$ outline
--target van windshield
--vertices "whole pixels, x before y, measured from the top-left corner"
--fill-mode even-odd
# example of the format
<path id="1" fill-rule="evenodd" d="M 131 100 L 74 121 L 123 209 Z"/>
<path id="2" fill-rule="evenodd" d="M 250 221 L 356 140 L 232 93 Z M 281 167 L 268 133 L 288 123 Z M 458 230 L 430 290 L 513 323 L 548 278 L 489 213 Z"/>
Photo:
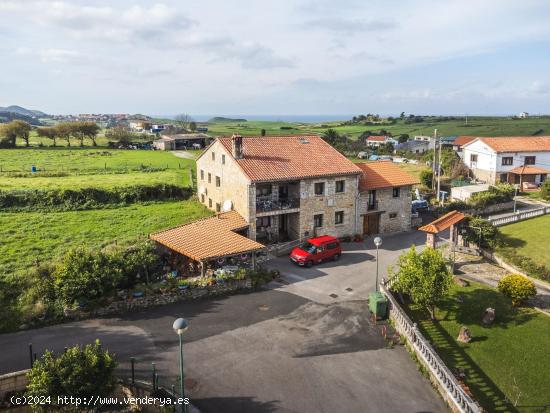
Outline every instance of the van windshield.
<path id="1" fill-rule="evenodd" d="M 315 252 L 317 247 L 314 245 L 308 242 L 306 242 L 299 247 L 299 248 L 305 251 L 310 254 L 316 253 Z"/>

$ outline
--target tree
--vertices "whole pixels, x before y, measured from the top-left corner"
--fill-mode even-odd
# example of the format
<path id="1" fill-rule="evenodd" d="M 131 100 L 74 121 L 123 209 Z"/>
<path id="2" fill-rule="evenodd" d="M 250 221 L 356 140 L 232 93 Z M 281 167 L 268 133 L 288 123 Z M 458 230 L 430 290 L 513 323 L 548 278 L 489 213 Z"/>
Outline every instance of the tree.
<path id="1" fill-rule="evenodd" d="M 424 187 L 431 188 L 432 184 L 433 176 L 433 171 L 429 169 L 425 169 L 420 172 L 420 177 L 419 175 L 420 182 Z"/>
<path id="2" fill-rule="evenodd" d="M 400 118 L 402 121 L 405 117 L 405 112 L 401 112 L 400 117 Z"/>
<path id="3" fill-rule="evenodd" d="M 261 129 L 261 136 L 266 136 L 266 129 Z"/>
<path id="4" fill-rule="evenodd" d="M 92 146 L 97 146 L 96 137 L 97 139 L 97 134 L 99 133 L 100 129 L 99 125 L 97 125 L 97 123 L 90 121 L 85 121 L 83 122 L 79 122 L 79 132 L 86 138 L 91 140 L 92 142 Z"/>
<path id="5" fill-rule="evenodd" d="M 518 306 L 526 300 L 536 295 L 536 288 L 533 282 L 524 276 L 517 274 L 508 274 L 498 281 L 498 290 L 511 299 L 514 306 Z"/>
<path id="6" fill-rule="evenodd" d="M 66 141 L 67 142 L 67 146 L 70 147 L 71 146 L 70 139 L 72 135 L 73 129 L 71 122 L 62 122 L 64 123 L 60 123 L 55 126 L 56 133 L 59 138 Z"/>
<path id="7" fill-rule="evenodd" d="M 32 127 L 29 123 L 21 120 L 14 120 L 10 122 L 2 125 L 2 129 L 1 133 L 6 139 L 7 146 L 15 147 L 17 138 L 19 138 L 25 141 L 25 146 L 30 146 L 29 140 L 30 134 Z"/>
<path id="8" fill-rule="evenodd" d="M 328 129 L 322 136 L 323 139 L 332 146 L 336 146 L 341 140 L 341 136 L 333 129 Z"/>
<path id="9" fill-rule="evenodd" d="M 196 122 L 192 121 L 189 124 L 189 129 L 191 132 L 195 132 L 197 128 L 197 126 Z"/>
<path id="10" fill-rule="evenodd" d="M 407 134 L 401 134 L 398 139 L 399 144 L 400 143 L 404 143 L 408 141 L 409 139 L 409 135 Z"/>
<path id="11" fill-rule="evenodd" d="M 47 350 L 41 358 L 34 363 L 31 369 L 27 374 L 29 380 L 26 392 L 27 397 L 49 398 L 50 402 L 43 404 L 32 404 L 33 411 L 82 411 L 84 407 L 62 402 L 64 396 L 78 397 L 84 400 L 92 400 L 96 397 L 109 396 L 114 390 L 116 383 L 114 373 L 116 362 L 113 355 L 102 349 L 100 342 L 96 340 L 94 344 L 89 344 L 84 347 L 76 346 L 70 348 L 56 357 L 52 352 Z"/>
<path id="12" fill-rule="evenodd" d="M 395 274 L 390 268 L 390 275 L 394 280 L 391 288 L 396 291 L 409 295 L 414 303 L 428 310 L 431 319 L 436 321 L 435 310 L 437 304 L 448 292 L 452 284 L 452 277 L 441 251 L 433 248 L 426 248 L 421 253 L 417 253 L 414 244 L 410 250 L 399 257 L 397 265 L 397 271 Z"/>
<path id="13" fill-rule="evenodd" d="M 118 145 L 126 146 L 130 144 L 135 138 L 136 140 L 136 135 L 130 131 L 127 127 L 120 125 L 109 129 L 105 132 L 105 137 L 111 141 L 120 144 Z"/>
<path id="14" fill-rule="evenodd" d="M 57 131 L 55 127 L 51 126 L 47 127 L 41 127 L 37 128 L 37 135 L 44 138 L 51 139 L 53 142 L 53 147 L 56 147 Z"/>
<path id="15" fill-rule="evenodd" d="M 490 222 L 480 217 L 470 217 L 468 219 L 462 235 L 464 240 L 478 245 L 480 248 L 485 247 L 495 247 L 498 243 L 500 233 L 497 227 L 493 226 Z"/>
<path id="16" fill-rule="evenodd" d="M 175 116 L 175 120 L 176 124 L 181 130 L 186 131 L 190 130 L 190 125 L 193 120 L 191 116 L 187 114 L 183 113 Z"/>

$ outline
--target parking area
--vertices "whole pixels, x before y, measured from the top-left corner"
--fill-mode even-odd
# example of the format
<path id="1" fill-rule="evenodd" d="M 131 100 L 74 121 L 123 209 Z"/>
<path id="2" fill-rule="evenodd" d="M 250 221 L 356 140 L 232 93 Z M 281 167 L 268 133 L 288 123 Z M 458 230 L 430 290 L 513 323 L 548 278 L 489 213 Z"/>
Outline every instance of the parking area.
<path id="1" fill-rule="evenodd" d="M 281 278 L 279 282 L 272 283 L 270 287 L 294 294 L 315 302 L 326 304 L 344 301 L 366 299 L 370 291 L 374 290 L 376 275 L 376 249 L 373 242 L 373 237 L 368 237 L 363 242 L 342 243 L 343 253 L 338 262 L 330 261 L 315 265 L 311 268 L 299 267 L 288 259 L 288 255 L 282 256 L 268 262 L 268 267 L 281 271 Z M 379 277 L 386 277 L 388 266 L 394 263 L 399 255 L 413 244 L 423 249 L 426 234 L 416 231 L 382 237 L 383 243 L 379 250 Z"/>

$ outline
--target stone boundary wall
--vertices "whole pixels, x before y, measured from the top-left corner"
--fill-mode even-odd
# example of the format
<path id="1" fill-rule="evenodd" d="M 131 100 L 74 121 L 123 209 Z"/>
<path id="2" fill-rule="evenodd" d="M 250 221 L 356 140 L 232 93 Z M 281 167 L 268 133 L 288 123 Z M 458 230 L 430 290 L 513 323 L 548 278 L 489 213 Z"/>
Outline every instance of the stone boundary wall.
<path id="1" fill-rule="evenodd" d="M 390 286 L 390 281 L 383 280 L 380 284 L 381 291 L 385 294 L 389 302 L 389 315 L 397 332 L 404 336 L 419 361 L 428 371 L 430 380 L 447 404 L 453 413 L 482 413 L 483 409 L 467 394 L 459 382 L 418 329 L 416 323 L 413 323 L 402 308 L 389 290 Z"/>
<path id="2" fill-rule="evenodd" d="M 25 390 L 28 382 L 27 373 L 30 370 L 21 370 L 23 371 L 11 372 L 0 376 L 0 400 L 2 400 L 7 393 Z"/>
<path id="3" fill-rule="evenodd" d="M 251 279 L 245 279 L 243 280 L 233 280 L 202 288 L 190 288 L 182 290 L 170 291 L 165 293 L 145 295 L 141 297 L 117 300 L 111 302 L 104 307 L 87 311 L 85 309 L 65 310 L 65 317 L 69 319 L 79 319 L 125 313 L 131 311 L 183 301 L 235 293 L 239 291 L 251 291 L 253 288 L 253 283 Z"/>

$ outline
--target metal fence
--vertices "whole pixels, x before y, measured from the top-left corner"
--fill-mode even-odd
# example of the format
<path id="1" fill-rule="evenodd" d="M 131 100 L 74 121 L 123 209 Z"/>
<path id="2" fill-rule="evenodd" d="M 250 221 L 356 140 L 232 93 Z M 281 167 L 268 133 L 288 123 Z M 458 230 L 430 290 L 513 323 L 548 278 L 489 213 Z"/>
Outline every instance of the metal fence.
<path id="1" fill-rule="evenodd" d="M 396 330 L 407 339 L 421 363 L 428 368 L 432 376 L 437 382 L 437 387 L 447 401 L 451 406 L 451 410 L 463 413 L 480 413 L 484 410 L 465 392 L 461 385 L 418 329 L 416 323 L 412 322 L 389 290 L 391 286 L 391 281 L 383 280 L 380 284 L 381 291 L 386 295 L 389 301 L 389 307 L 390 317 L 394 320 Z"/>
<path id="2" fill-rule="evenodd" d="M 511 223 L 518 222 L 535 217 L 543 215 L 550 213 L 550 207 L 541 207 L 543 208 L 535 209 L 531 210 L 493 219 L 490 218 L 489 221 L 494 226 L 499 226 L 506 225 Z"/>

